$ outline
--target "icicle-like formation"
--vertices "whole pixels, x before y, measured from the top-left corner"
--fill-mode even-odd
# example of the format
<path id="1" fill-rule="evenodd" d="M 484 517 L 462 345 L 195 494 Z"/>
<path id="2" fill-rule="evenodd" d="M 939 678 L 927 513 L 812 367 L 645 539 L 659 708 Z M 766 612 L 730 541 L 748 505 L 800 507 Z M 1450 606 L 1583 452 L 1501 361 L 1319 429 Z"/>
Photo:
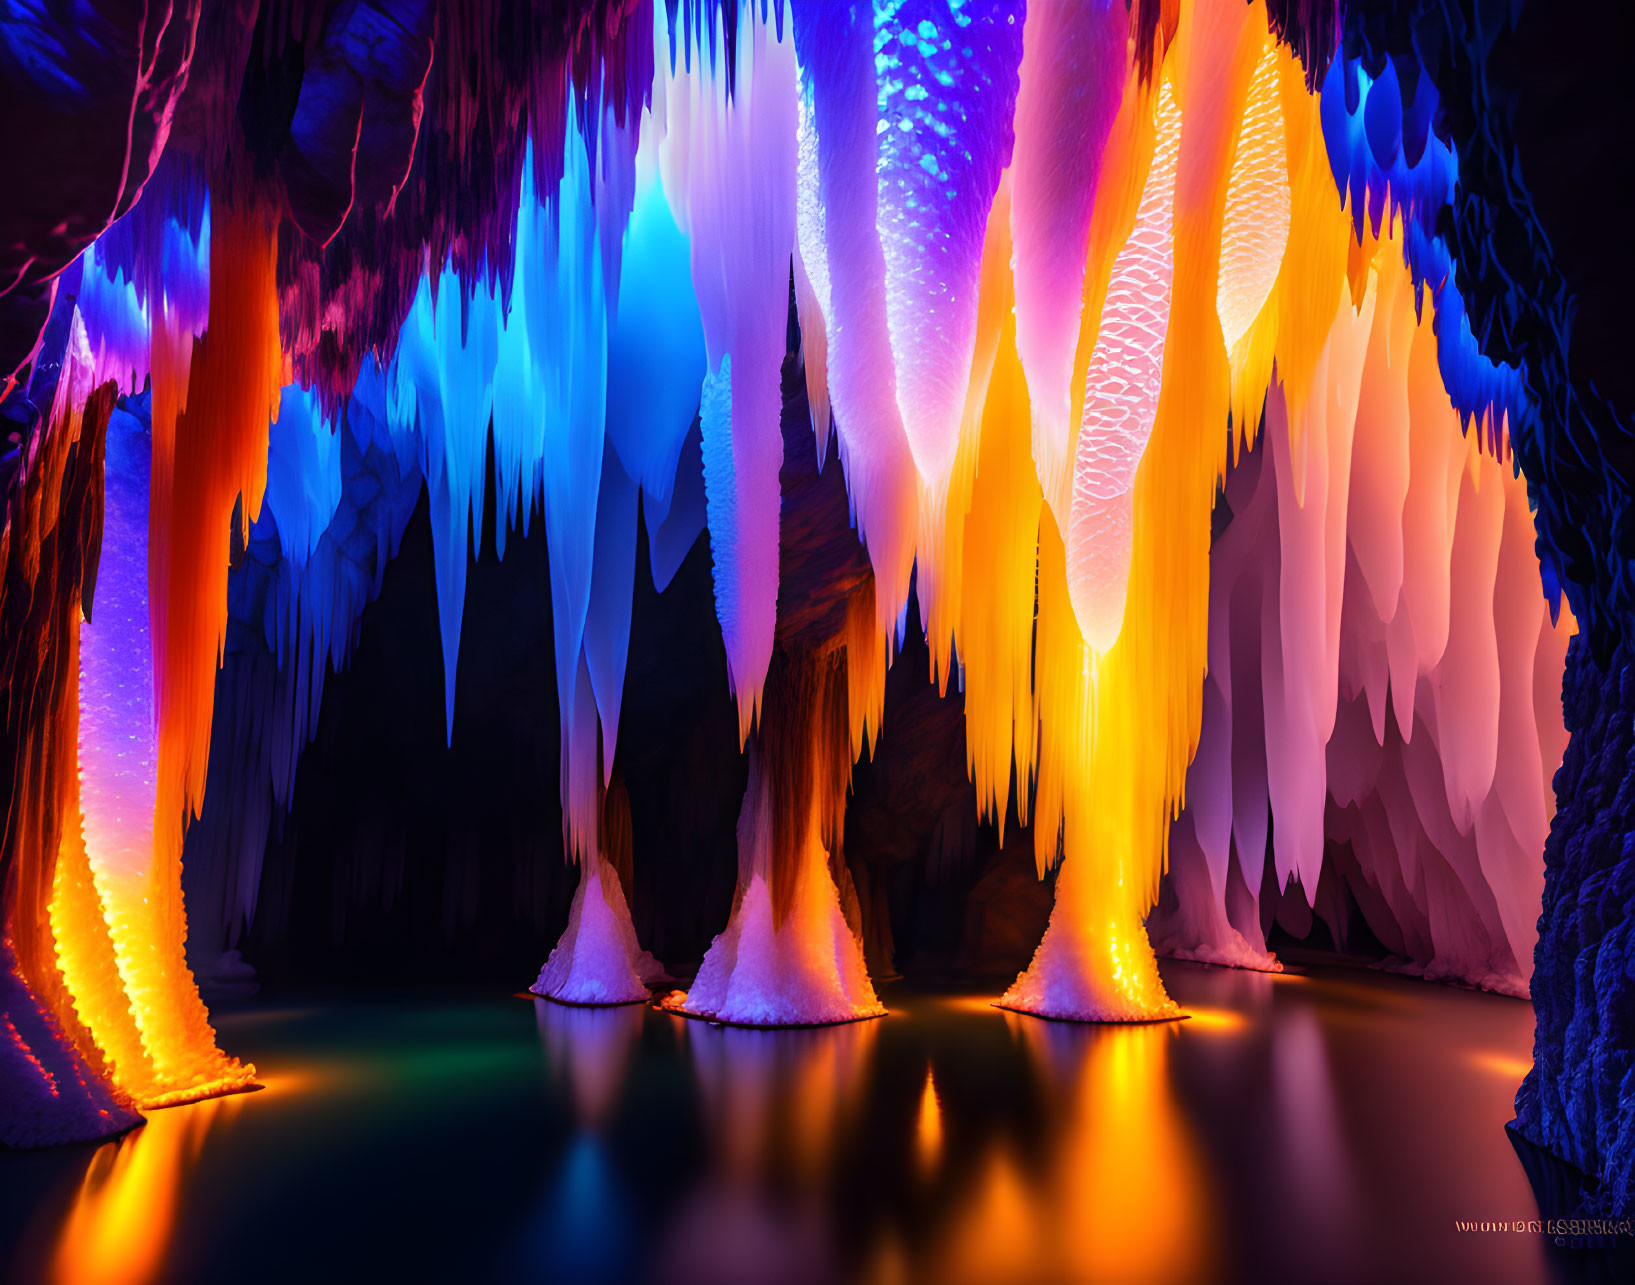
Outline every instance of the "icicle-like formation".
<path id="1" fill-rule="evenodd" d="M 562 717 L 561 794 L 569 851 L 586 850 L 597 830 L 601 766 L 597 758 L 597 707 L 588 683 L 585 635 L 598 553 L 596 541 L 606 439 L 606 313 L 597 229 L 591 204 L 588 153 L 576 134 L 568 143 L 564 175 L 552 210 L 534 199 L 526 169 L 519 217 L 512 310 L 505 329 L 495 414 L 495 440 L 534 444 L 532 460 L 518 447 L 518 467 L 533 470 L 542 488 L 547 543 L 552 552 L 550 574 L 558 701 Z M 619 639 L 621 654 L 629 632 Z"/>
<path id="2" fill-rule="evenodd" d="M 168 158 L 159 165 L 136 206 L 87 249 L 78 267 L 77 303 L 100 378 L 114 379 L 122 393 L 133 395 L 140 392 L 153 369 L 155 333 L 195 338 L 203 334 L 208 320 L 211 247 L 210 200 L 202 182 L 180 162 Z"/>
<path id="3" fill-rule="evenodd" d="M 1268 34 L 1250 89 L 1228 185 L 1223 229 L 1217 309 L 1227 350 L 1233 354 L 1261 314 L 1279 274 L 1290 225 L 1290 196 L 1287 176 L 1286 141 L 1279 87 L 1279 50 Z"/>
<path id="4" fill-rule="evenodd" d="M 964 0 L 876 0 L 874 49 L 878 119 L 878 225 L 884 254 L 887 314 L 896 366 L 896 397 L 910 448 L 921 479 L 936 492 L 945 485 L 956 452 L 974 341 L 979 264 L 989 206 L 1012 152 L 1014 111 L 1022 51 L 1025 5 L 1013 0 L 968 5 Z"/>
<path id="5" fill-rule="evenodd" d="M 1473 335 L 1457 285 L 1450 246 L 1437 230 L 1438 214 L 1453 203 L 1459 165 L 1453 151 L 1432 129 L 1439 98 L 1429 76 L 1419 75 L 1413 102 L 1405 111 L 1394 65 L 1388 61 L 1377 83 L 1355 62 L 1338 55 L 1329 67 L 1321 89 L 1321 126 L 1335 183 L 1350 214 L 1358 240 L 1367 229 L 1380 236 L 1387 214 L 1401 219 L 1403 252 L 1413 276 L 1417 296 L 1428 289 L 1433 305 L 1441 379 L 1464 424 L 1475 419 L 1490 451 L 1495 450 L 1505 422 L 1518 422 L 1525 412 L 1526 392 L 1521 370 L 1486 358 Z"/>
<path id="6" fill-rule="evenodd" d="M 1202 741 L 1189 775 L 1189 808 L 1172 837 L 1171 892 L 1153 930 L 1161 949 L 1212 962 L 1275 968 L 1261 928 L 1270 916 L 1297 932 L 1317 914 L 1343 949 L 1357 915 L 1404 969 L 1524 996 L 1543 876 L 1538 861 L 1553 806 L 1549 786 L 1566 744 L 1557 689 L 1572 620 L 1551 623 L 1540 591 L 1526 486 L 1511 468 L 1465 436 L 1441 379 L 1434 319 L 1415 316 L 1414 293 L 1395 229 L 1371 254 L 1362 310 L 1343 300 L 1306 405 L 1286 408 L 1283 388 L 1273 385 L 1265 447 L 1230 476 L 1226 499 L 1233 517 L 1212 551 L 1211 652 Z M 1267 812 L 1276 837 L 1266 855 Z M 1277 900 L 1261 903 L 1268 876 Z"/>
<path id="7" fill-rule="evenodd" d="M 637 191 L 633 215 L 622 255 L 615 318 L 608 336 L 606 433 L 625 472 L 642 491 L 644 512 L 650 533 L 664 523 L 674 502 L 673 489 L 685 440 L 697 414 L 705 364 L 704 335 L 689 268 L 688 241 L 679 228 L 658 169 L 659 123 L 650 119 L 644 124 L 641 149 L 637 157 Z"/>
<path id="8" fill-rule="evenodd" d="M 685 208 L 693 277 L 703 321 L 708 366 L 702 394 L 703 456 L 718 616 L 725 636 L 730 681 L 738 702 L 741 740 L 747 737 L 758 715 L 772 643 L 777 600 L 778 470 L 782 453 L 779 380 L 787 321 L 791 255 L 795 243 L 796 95 L 793 42 L 778 7 L 777 33 L 763 6 L 740 0 L 735 66 L 712 52 L 692 70 L 677 68 L 665 88 L 669 130 L 663 154 L 667 186 Z"/>
<path id="9" fill-rule="evenodd" d="M 863 5 L 830 6 L 797 4 L 793 23 L 810 126 L 816 132 L 816 177 L 804 176 L 803 182 L 816 184 L 822 228 L 809 219 L 801 229 L 800 256 L 810 281 L 828 280 L 828 301 L 823 305 L 825 370 L 853 524 L 868 550 L 875 580 L 876 627 L 883 636 L 891 631 L 907 603 L 917 535 L 918 480 L 899 406 L 887 311 L 885 263 L 878 223 L 879 138 L 874 23 Z"/>
<path id="10" fill-rule="evenodd" d="M 1018 819 L 1028 821 L 1038 722 L 1031 663 L 1037 555 L 1042 496 L 1031 447 L 1029 395 L 1015 340 L 1021 324 L 1011 310 L 1007 194 L 1003 187 L 989 226 L 980 310 L 982 330 L 997 329 L 983 344 L 986 372 L 979 395 L 973 387 L 968 423 L 947 504 L 949 546 L 959 545 L 958 558 L 947 558 L 944 575 L 930 586 L 933 621 L 947 611 L 954 621 L 964 691 L 968 764 L 982 814 L 1004 828 L 1014 773 Z"/>
<path id="11" fill-rule="evenodd" d="M 1098 653 L 1107 651 L 1119 636 L 1130 569 L 1135 476 L 1157 415 L 1174 264 L 1171 228 L 1181 130 L 1180 113 L 1167 81 L 1158 94 L 1155 148 L 1133 231 L 1114 264 L 1088 375 L 1073 478 L 1073 497 L 1067 537 L 1069 582 L 1075 615 L 1088 643 Z"/>
<path id="12" fill-rule="evenodd" d="M 242 984 L 249 976 L 234 947 L 256 911 L 264 849 L 275 816 L 291 806 L 300 755 L 315 734 L 327 673 L 347 668 L 365 607 L 378 596 L 387 564 L 396 552 L 423 485 L 418 438 L 411 432 L 393 432 L 386 417 L 384 376 L 372 359 L 365 359 L 341 424 L 332 426 L 309 392 L 293 387 L 284 389 L 280 424 L 270 443 L 267 490 L 261 516 L 252 528 L 245 557 L 229 578 L 229 616 L 225 666 L 232 682 L 219 704 L 211 751 L 211 783 L 199 818 L 188 831 L 184 875 L 191 917 L 188 956 L 202 983 Z"/>
<path id="13" fill-rule="evenodd" d="M 423 279 L 403 329 L 388 385 L 388 412 L 394 422 L 416 432 L 423 453 L 420 461 L 430 503 L 439 626 L 442 641 L 446 732 L 453 740 L 455 685 L 471 530 L 482 531 L 486 489 L 485 452 L 493 406 L 498 337 L 498 305 L 491 290 L 464 301 L 459 280 L 451 275 L 436 289 L 430 276 Z"/>
<path id="14" fill-rule="evenodd" d="M 826 459 L 831 430 L 831 410 L 827 368 L 828 356 L 827 319 L 833 310 L 833 295 L 828 262 L 826 215 L 823 200 L 815 106 L 807 83 L 798 95 L 796 252 L 794 262 L 794 284 L 809 405 L 820 469 Z"/>
<path id="15" fill-rule="evenodd" d="M 1127 7 L 1116 0 L 1033 0 L 1028 9 L 1016 112 L 1012 215 L 1016 284 L 1017 346 L 1032 394 L 1033 424 L 1032 450 L 1044 495 L 1061 525 L 1068 522 L 1076 425 L 1072 421 L 1074 358 L 1078 340 L 1091 215 L 1097 199 L 1104 151 L 1129 73 Z"/>

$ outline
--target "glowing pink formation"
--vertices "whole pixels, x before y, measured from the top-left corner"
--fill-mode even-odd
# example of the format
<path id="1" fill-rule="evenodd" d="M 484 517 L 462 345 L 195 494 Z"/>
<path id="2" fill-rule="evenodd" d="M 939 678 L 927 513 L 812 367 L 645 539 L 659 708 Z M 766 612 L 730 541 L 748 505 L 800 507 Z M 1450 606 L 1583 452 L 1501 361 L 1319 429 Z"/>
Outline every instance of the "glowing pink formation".
<path id="1" fill-rule="evenodd" d="M 1199 749 L 1188 776 L 1188 809 L 1172 830 L 1169 887 L 1150 924 L 1156 948 L 1180 957 L 1275 970 L 1263 931 L 1274 921 L 1301 938 L 1319 916 L 1341 947 L 1366 926 L 1404 970 L 1525 996 L 1544 872 L 1538 859 L 1553 811 L 1550 782 L 1566 746 L 1558 688 L 1572 619 L 1553 624 L 1540 594 L 1526 484 L 1464 434 L 1440 379 L 1429 307 L 1420 321 L 1404 271 L 1375 274 L 1359 313 L 1343 297 L 1306 406 L 1287 408 L 1281 385 L 1272 387 L 1262 447 L 1229 475 L 1225 503 L 1233 515 L 1211 554 L 1210 660 Z"/>

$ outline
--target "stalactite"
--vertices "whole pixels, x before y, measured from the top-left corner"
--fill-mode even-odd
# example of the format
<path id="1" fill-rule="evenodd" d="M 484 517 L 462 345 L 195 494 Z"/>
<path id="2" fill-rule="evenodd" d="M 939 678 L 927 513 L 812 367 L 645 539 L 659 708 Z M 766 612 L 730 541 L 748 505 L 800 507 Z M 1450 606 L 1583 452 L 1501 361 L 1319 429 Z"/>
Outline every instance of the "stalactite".
<path id="1" fill-rule="evenodd" d="M 1181 132 L 1180 114 L 1167 81 L 1159 95 L 1154 150 L 1133 230 L 1113 265 L 1095 349 L 1087 374 L 1083 421 L 1079 428 L 1068 534 L 1069 578 L 1075 613 L 1088 644 L 1099 653 L 1111 649 L 1122 625 L 1129 573 L 1134 482 L 1157 412 L 1175 265 L 1171 224 Z"/>
<path id="2" fill-rule="evenodd" d="M 821 230 L 808 219 L 801 229 L 801 253 L 809 277 L 829 280 L 829 305 L 823 309 L 828 390 L 840 455 L 846 474 L 850 517 L 868 551 L 874 574 L 877 627 L 882 634 L 891 631 L 908 600 L 916 550 L 918 493 L 912 458 L 898 403 L 896 374 L 887 318 L 884 254 L 879 230 L 877 181 L 879 138 L 873 23 L 863 7 L 797 5 L 793 14 L 793 33 L 800 61 L 802 97 L 810 103 L 811 125 L 816 134 L 817 202 L 806 211 L 823 210 Z"/>
<path id="3" fill-rule="evenodd" d="M 971 7 L 943 0 L 884 0 L 875 6 L 875 64 L 878 119 L 877 224 L 884 256 L 887 319 L 896 369 L 896 396 L 908 443 L 921 479 L 937 494 L 944 486 L 956 452 L 976 322 L 976 286 L 988 209 L 1013 147 L 1012 117 L 1018 90 L 1025 7 L 1007 0 Z"/>
<path id="4" fill-rule="evenodd" d="M 666 182 L 683 208 L 707 352 L 707 372 L 702 396 L 703 456 L 718 612 L 727 644 L 729 674 L 739 705 L 740 737 L 746 739 L 757 716 L 771 651 L 777 600 L 778 467 L 781 456 L 778 383 L 790 286 L 790 256 L 795 244 L 796 150 L 796 92 L 793 40 L 747 4 L 731 70 L 712 53 L 693 70 L 675 73 L 664 94 L 670 121 L 665 153 Z"/>
<path id="5" fill-rule="evenodd" d="M 202 986 L 244 986 L 251 976 L 235 948 L 256 913 L 263 859 L 270 830 L 292 805 L 300 755 L 315 735 L 328 673 L 347 669 L 366 608 L 379 594 L 387 564 L 395 555 L 423 485 L 418 437 L 394 431 L 386 416 L 384 376 L 372 359 L 365 361 L 340 425 L 332 426 L 310 391 L 291 386 L 283 392 L 279 425 L 269 445 L 267 493 L 241 562 L 229 575 L 229 626 L 217 686 L 207 793 L 199 819 L 188 830 L 184 855 L 184 885 L 190 912 L 188 958 Z"/>
<path id="6" fill-rule="evenodd" d="M 1017 347 L 1033 393 L 1033 452 L 1045 498 L 1061 523 L 1067 522 L 1076 424 L 1071 420 L 1073 363 L 1079 335 L 1083 285 L 1091 222 L 1100 194 L 1102 159 L 1130 70 L 1127 49 L 1129 30 L 1125 7 L 1109 0 L 1035 0 L 1028 10 L 1017 102 L 1012 213 L 1017 303 Z"/>
<path id="7" fill-rule="evenodd" d="M 1188 814 L 1177 824 L 1170 889 L 1153 924 L 1155 940 L 1169 953 L 1215 962 L 1276 969 L 1262 933 L 1271 915 L 1291 912 L 1262 902 L 1267 811 L 1275 822 L 1270 876 L 1282 899 L 1311 906 L 1341 947 L 1364 924 L 1402 969 L 1524 995 L 1542 876 L 1533 859 L 1550 827 L 1550 789 L 1566 741 L 1554 688 L 1574 626 L 1569 614 L 1552 624 L 1539 588 L 1526 483 L 1461 429 L 1440 377 L 1434 316 L 1417 316 L 1398 227 L 1372 250 L 1361 309 L 1342 299 L 1305 407 L 1290 408 L 1282 384 L 1273 385 L 1262 448 L 1230 476 L 1225 498 L 1232 518 L 1212 548 L 1210 665 L 1201 748 L 1189 771 Z"/>

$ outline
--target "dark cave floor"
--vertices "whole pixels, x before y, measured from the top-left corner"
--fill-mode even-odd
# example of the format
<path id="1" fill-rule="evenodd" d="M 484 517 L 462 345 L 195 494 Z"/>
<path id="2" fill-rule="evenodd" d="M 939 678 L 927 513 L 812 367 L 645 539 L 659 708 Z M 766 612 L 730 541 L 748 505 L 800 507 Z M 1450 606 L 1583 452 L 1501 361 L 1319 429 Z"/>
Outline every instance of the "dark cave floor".
<path id="1" fill-rule="evenodd" d="M 885 1019 L 823 1030 L 768 1032 L 720 1028 L 638 1007 L 586 1011 L 477 990 L 268 994 L 216 1015 L 222 1046 L 259 1066 L 264 1091 L 160 1112 L 127 1138 L 106 1145 L 0 1155 L 0 1258 L 16 1281 L 114 1282 L 351 1280 L 756 1282 L 1241 1281 L 1298 1282 L 1547 1281 L 1580 1274 L 1582 1259 L 1525 1230 L 1460 1230 L 1460 1222 L 1506 1224 L 1538 1218 L 1538 1206 L 1504 1129 L 1532 1048 L 1532 1012 L 1524 1002 L 1365 971 L 1313 967 L 1276 977 L 1166 962 L 1163 974 L 1191 1020 L 1138 1027 L 1084 1027 L 1001 1013 L 982 995 L 887 984 Z"/>

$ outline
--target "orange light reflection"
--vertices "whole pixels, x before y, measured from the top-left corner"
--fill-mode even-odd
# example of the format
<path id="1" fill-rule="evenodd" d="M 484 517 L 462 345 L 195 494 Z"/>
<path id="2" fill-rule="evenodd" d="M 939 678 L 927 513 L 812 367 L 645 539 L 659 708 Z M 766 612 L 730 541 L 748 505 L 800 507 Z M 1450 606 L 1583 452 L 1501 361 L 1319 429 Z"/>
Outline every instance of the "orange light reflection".
<path id="1" fill-rule="evenodd" d="M 1187 1019 L 1183 1027 L 1183 1032 L 1234 1033 L 1247 1029 L 1248 1023 L 1243 1014 L 1228 1009 L 1214 1009 L 1189 1006 L 1184 1013 Z"/>
<path id="2" fill-rule="evenodd" d="M 243 1099 L 226 1097 L 153 1112 L 145 1125 L 124 1137 L 104 1144 L 94 1154 L 63 1230 L 55 1256 L 53 1279 L 63 1285 L 144 1285 L 159 1275 L 174 1232 L 178 1191 L 187 1174 L 196 1163 L 208 1132 L 222 1114 L 235 1115 Z"/>
<path id="3" fill-rule="evenodd" d="M 1478 1051 L 1471 1054 L 1468 1059 L 1471 1065 L 1504 1078 L 1519 1082 L 1532 1068 L 1532 1059 L 1493 1051 Z"/>
<path id="4" fill-rule="evenodd" d="M 1052 1102 L 1054 1142 L 1042 1160 L 1025 1162 L 1007 1141 L 994 1142 L 964 1203 L 954 1209 L 925 1277 L 950 1283 L 1055 1280 L 1114 1282 L 1207 1281 L 1216 1271 L 1217 1216 L 1204 1160 L 1170 1087 L 1167 1063 L 1170 1043 L 1184 1027 L 1168 1024 L 1088 1027 L 1018 1018 L 1008 1020 L 1033 1057 Z"/>
<path id="5" fill-rule="evenodd" d="M 929 1172 L 935 1165 L 941 1154 L 943 1133 L 941 1108 L 932 1073 L 928 1068 L 920 1105 L 917 1136 L 917 1152 L 922 1172 Z"/>

